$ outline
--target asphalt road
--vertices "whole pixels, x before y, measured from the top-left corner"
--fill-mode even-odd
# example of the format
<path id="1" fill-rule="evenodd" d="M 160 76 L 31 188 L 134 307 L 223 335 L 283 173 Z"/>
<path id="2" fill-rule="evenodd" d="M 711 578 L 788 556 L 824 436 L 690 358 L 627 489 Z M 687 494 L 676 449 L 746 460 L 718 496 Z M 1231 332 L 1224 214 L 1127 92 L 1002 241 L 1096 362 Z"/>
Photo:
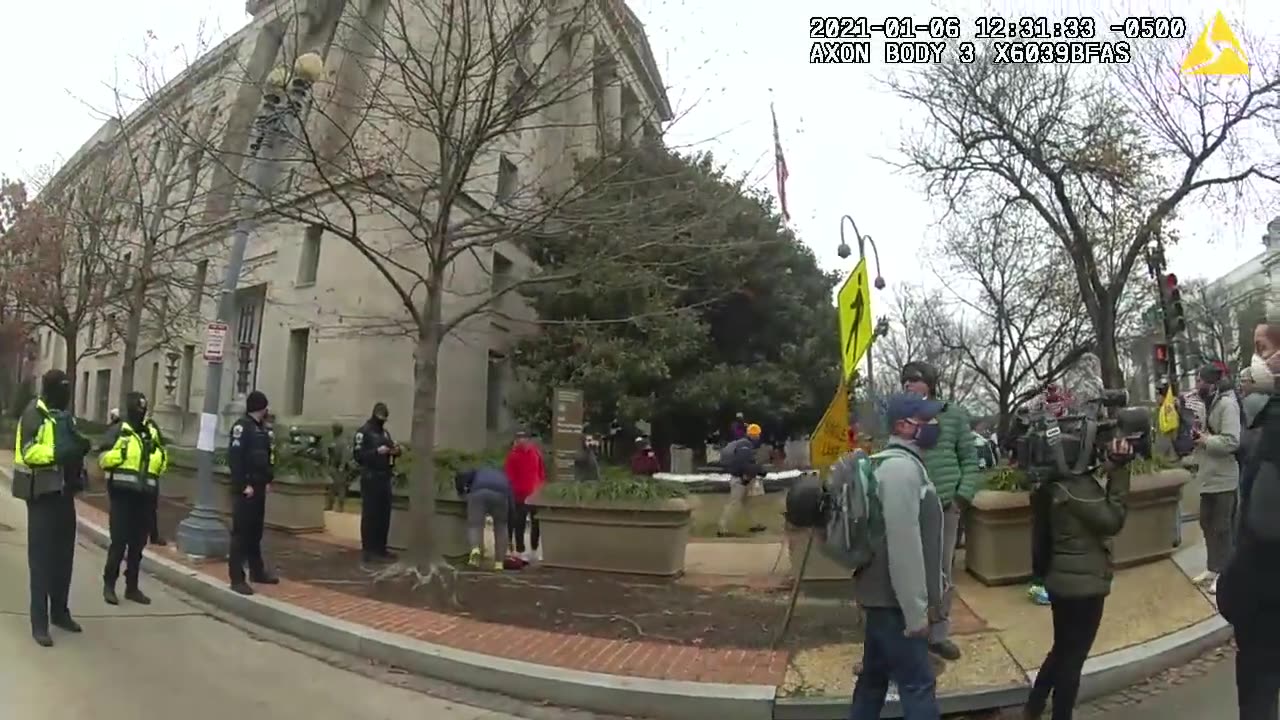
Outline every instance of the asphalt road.
<path id="1" fill-rule="evenodd" d="M 517 720 L 524 717 L 446 700 L 343 669 L 264 639 L 260 635 L 222 621 L 146 578 L 142 586 L 155 602 L 145 607 L 126 602 L 117 608 L 106 605 L 101 598 L 102 551 L 82 543 L 77 549 L 71 609 L 86 630 L 80 636 L 53 629 L 55 647 L 44 649 L 32 642 L 28 614 L 25 507 L 0 489 L 0 661 L 0 703 L 3 717 L 49 720 L 142 720 L 154 718 L 182 718 L 186 720 L 403 720 L 408 717 L 447 720 Z"/>
<path id="2" fill-rule="evenodd" d="M 1188 678 L 1177 684 L 1162 683 L 1158 679 L 1151 684 L 1150 694 L 1135 704 L 1118 704 L 1113 708 L 1077 714 L 1090 720 L 1205 720 L 1233 718 L 1237 716 L 1235 687 L 1234 658 L 1227 657 L 1208 667 L 1205 674 Z M 1106 700 L 1098 704 L 1106 707 Z"/>

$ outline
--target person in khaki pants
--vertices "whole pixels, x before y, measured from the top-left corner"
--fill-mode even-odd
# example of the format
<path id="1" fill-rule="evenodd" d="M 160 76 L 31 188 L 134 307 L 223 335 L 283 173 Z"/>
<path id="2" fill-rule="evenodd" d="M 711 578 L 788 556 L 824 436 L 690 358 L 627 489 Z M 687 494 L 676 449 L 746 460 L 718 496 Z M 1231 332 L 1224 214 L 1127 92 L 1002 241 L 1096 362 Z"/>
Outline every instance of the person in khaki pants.
<path id="1" fill-rule="evenodd" d="M 729 497 L 720 517 L 717 536 L 728 537 L 734 536 L 730 528 L 740 513 L 746 513 L 750 522 L 751 518 L 749 503 L 750 489 L 753 481 L 763 477 L 764 473 L 756 458 L 756 452 L 761 440 L 761 427 L 754 423 L 747 426 L 745 436 L 731 442 L 722 450 L 721 463 L 727 472 L 731 475 Z M 763 532 L 766 528 L 762 525 L 752 523 L 749 531 L 753 533 Z"/>

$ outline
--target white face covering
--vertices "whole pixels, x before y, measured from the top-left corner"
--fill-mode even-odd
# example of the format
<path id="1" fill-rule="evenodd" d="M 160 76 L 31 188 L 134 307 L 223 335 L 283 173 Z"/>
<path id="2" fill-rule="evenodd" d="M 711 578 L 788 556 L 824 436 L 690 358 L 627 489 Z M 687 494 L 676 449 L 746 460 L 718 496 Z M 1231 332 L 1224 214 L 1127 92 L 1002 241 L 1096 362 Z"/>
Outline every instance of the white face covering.
<path id="1" fill-rule="evenodd" d="M 1252 358 L 1248 371 L 1249 378 L 1252 382 L 1252 387 L 1255 392 L 1271 392 L 1275 384 L 1275 377 L 1268 366 L 1267 360 L 1263 358 L 1261 354 L 1255 353 Z"/>

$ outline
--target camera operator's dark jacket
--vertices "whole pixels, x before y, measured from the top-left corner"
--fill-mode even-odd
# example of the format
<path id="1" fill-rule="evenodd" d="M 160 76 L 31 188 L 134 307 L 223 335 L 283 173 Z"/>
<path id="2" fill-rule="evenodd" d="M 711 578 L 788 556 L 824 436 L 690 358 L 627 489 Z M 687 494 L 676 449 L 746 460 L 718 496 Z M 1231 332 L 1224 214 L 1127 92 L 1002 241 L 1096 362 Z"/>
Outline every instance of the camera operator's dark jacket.
<path id="1" fill-rule="evenodd" d="M 1124 467 L 1109 471 L 1106 488 L 1094 477 L 1086 475 L 1051 481 L 1036 490 L 1037 496 L 1033 501 L 1046 500 L 1048 525 L 1042 541 L 1033 543 L 1033 564 L 1037 575 L 1043 577 L 1045 586 L 1051 596 L 1084 597 L 1109 594 L 1113 575 L 1112 554 L 1112 539 L 1123 528 L 1127 512 L 1126 502 L 1130 481 L 1130 469 Z"/>

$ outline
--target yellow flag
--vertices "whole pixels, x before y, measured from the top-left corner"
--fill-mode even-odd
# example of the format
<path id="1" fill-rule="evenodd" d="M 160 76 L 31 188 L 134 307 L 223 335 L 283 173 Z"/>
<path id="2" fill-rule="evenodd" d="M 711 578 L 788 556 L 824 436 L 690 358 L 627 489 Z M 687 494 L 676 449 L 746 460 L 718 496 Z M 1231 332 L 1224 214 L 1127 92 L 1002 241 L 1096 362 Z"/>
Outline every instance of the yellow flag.
<path id="1" fill-rule="evenodd" d="M 832 400 L 810 439 L 810 458 L 812 467 L 823 474 L 842 455 L 848 451 L 849 408 L 847 386 L 842 380 L 838 386 Z"/>
<path id="2" fill-rule="evenodd" d="M 1179 418 L 1174 394 L 1171 387 L 1166 392 L 1159 408 L 1157 421 L 1159 433 L 1172 434 L 1177 432 L 1179 425 Z"/>

